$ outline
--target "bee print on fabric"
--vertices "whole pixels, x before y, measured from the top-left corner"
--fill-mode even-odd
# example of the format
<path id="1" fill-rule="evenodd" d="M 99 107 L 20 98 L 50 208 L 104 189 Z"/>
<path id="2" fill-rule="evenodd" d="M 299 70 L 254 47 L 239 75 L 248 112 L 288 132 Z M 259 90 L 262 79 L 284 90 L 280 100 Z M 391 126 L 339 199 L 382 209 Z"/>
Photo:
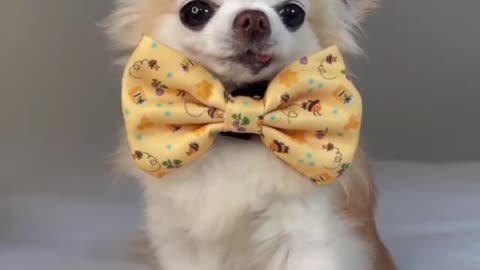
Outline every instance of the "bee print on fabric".
<path id="1" fill-rule="evenodd" d="M 290 100 L 290 95 L 288 93 L 284 93 L 281 97 L 281 105 L 279 106 L 284 107 Z"/>
<path id="2" fill-rule="evenodd" d="M 201 117 L 205 114 L 207 114 L 210 118 L 215 119 L 223 119 L 224 115 L 222 111 L 218 109 L 213 107 L 209 107 L 200 111 L 198 108 L 193 109 L 191 106 L 196 104 L 188 102 L 185 102 L 184 108 L 187 115 L 191 116 L 189 117 L 197 118 Z"/>
<path id="3" fill-rule="evenodd" d="M 176 133 L 182 129 L 182 126 L 178 125 L 166 125 L 166 126 L 172 133 Z"/>
<path id="4" fill-rule="evenodd" d="M 148 60 L 148 65 L 150 68 L 151 69 L 157 71 L 160 69 L 160 65 L 159 67 L 158 62 L 157 60 L 150 60 L 149 62 Z"/>
<path id="5" fill-rule="evenodd" d="M 189 144 L 189 150 L 186 154 L 188 155 L 186 156 L 191 156 L 199 151 L 200 147 L 200 146 L 197 142 L 193 142 Z"/>
<path id="6" fill-rule="evenodd" d="M 213 107 L 209 107 L 207 113 L 208 111 L 208 115 L 213 119 L 219 119 L 223 118 L 223 112 L 218 109 Z"/>
<path id="7" fill-rule="evenodd" d="M 282 110 L 281 111 L 287 118 L 288 123 L 289 123 L 292 121 L 290 120 L 298 117 L 298 111 L 297 113 L 294 109 L 288 108 L 288 103 L 290 102 L 291 98 L 290 94 L 288 93 L 284 93 L 280 98 L 280 105 L 277 107 Z M 298 105 L 294 104 L 296 106 L 300 106 Z"/>
<path id="8" fill-rule="evenodd" d="M 327 56 L 325 60 L 325 62 L 331 65 L 331 64 L 336 63 L 337 59 L 337 57 L 336 57 L 331 54 Z"/>
<path id="9" fill-rule="evenodd" d="M 318 67 L 318 70 L 321 76 L 327 80 L 333 80 L 337 78 L 338 77 L 334 75 L 332 69 L 331 71 L 331 66 L 335 63 L 337 62 L 337 57 L 331 54 L 324 59 L 323 59 Z"/>
<path id="10" fill-rule="evenodd" d="M 343 104 L 350 104 L 353 100 L 353 95 L 347 88 L 343 86 L 339 86 L 332 94 L 334 98 L 338 101 Z"/>
<path id="11" fill-rule="evenodd" d="M 322 173 L 322 174 L 312 177 L 311 179 L 313 182 L 321 184 L 322 183 L 326 183 L 332 181 L 334 178 L 331 174 L 327 173 Z"/>
<path id="12" fill-rule="evenodd" d="M 196 67 L 196 63 L 190 59 L 189 58 L 185 58 L 181 63 L 181 66 L 183 71 L 188 73 Z"/>
<path id="13" fill-rule="evenodd" d="M 136 61 L 129 69 L 129 75 L 132 77 L 136 79 L 140 79 L 142 78 L 141 73 L 141 69 L 145 67 L 147 67 L 152 70 L 157 71 L 161 68 L 160 67 L 157 60 L 153 59 L 142 59 L 144 60 Z"/>
<path id="14" fill-rule="evenodd" d="M 177 92 L 176 96 L 178 97 L 185 98 L 187 94 L 187 92 L 183 90 L 177 90 Z"/>
<path id="15" fill-rule="evenodd" d="M 332 154 L 332 161 L 333 165 L 331 166 L 327 166 L 324 168 L 329 169 L 335 169 L 339 168 L 343 160 L 343 156 L 339 148 L 337 147 L 332 143 L 327 143 L 329 144 L 322 145 L 322 149 L 327 152 Z"/>
<path id="16" fill-rule="evenodd" d="M 144 89 L 141 87 L 138 87 L 134 88 L 129 91 L 129 95 L 130 99 L 133 103 L 137 105 L 141 105 L 147 102 L 147 100 Z"/>
<path id="17" fill-rule="evenodd" d="M 334 144 L 333 143 L 329 143 L 327 144 L 322 146 L 322 150 L 323 149 L 329 152 L 330 151 L 334 150 L 335 148 Z"/>
<path id="18" fill-rule="evenodd" d="M 158 160 L 152 155 L 146 152 L 138 151 L 137 149 L 132 155 L 134 160 L 140 163 L 140 166 L 146 170 L 150 172 L 155 172 L 159 171 L 162 167 Z"/>
<path id="19" fill-rule="evenodd" d="M 269 146 L 269 147 L 272 151 L 276 153 L 287 154 L 289 153 L 290 148 L 284 144 L 284 143 L 277 140 L 274 140 Z"/>
<path id="20" fill-rule="evenodd" d="M 321 116 L 321 112 L 322 108 L 320 100 L 308 100 L 307 102 L 303 102 L 301 106 L 304 109 L 308 111 L 313 113 L 313 115 L 317 116 Z"/>

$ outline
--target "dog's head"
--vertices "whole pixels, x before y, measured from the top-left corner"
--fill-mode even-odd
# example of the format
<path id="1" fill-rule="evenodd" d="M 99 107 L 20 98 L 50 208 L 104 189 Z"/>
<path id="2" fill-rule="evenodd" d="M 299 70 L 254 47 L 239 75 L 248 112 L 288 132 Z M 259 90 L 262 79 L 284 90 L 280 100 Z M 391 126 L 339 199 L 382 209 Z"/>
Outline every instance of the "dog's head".
<path id="1" fill-rule="evenodd" d="M 268 80 L 288 64 L 296 59 L 313 53 L 336 43 L 345 53 L 359 53 L 353 34 L 359 23 L 369 11 L 375 7 L 376 0 L 116 0 L 116 11 L 105 21 L 109 33 L 118 46 L 128 49 L 133 48 L 139 40 L 140 35 L 144 33 L 183 53 L 190 58 L 201 64 L 214 73 L 226 83 L 232 82 L 237 84 Z"/>

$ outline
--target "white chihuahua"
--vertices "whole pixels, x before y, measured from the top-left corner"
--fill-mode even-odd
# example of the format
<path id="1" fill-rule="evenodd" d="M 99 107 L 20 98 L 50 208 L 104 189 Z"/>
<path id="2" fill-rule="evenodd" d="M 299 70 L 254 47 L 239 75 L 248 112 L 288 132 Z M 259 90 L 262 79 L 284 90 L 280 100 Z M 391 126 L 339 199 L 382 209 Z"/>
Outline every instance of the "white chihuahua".
<path id="1" fill-rule="evenodd" d="M 330 270 L 390 270 L 395 268 L 388 252 L 379 238 L 374 220 L 375 192 L 368 170 L 367 159 L 360 150 L 350 169 L 335 183 L 328 186 L 317 186 L 278 159 L 255 137 L 222 136 L 206 156 L 192 165 L 183 168 L 159 181 L 136 169 L 125 141 L 120 148 L 120 167 L 142 181 L 145 195 L 147 237 L 159 268 L 166 270 Z M 300 57 L 317 52 L 336 43 L 344 53 L 360 53 L 359 48 L 352 34 L 358 24 L 375 5 L 375 0 L 117 0 L 115 11 L 106 21 L 109 34 L 122 49 L 133 49 L 144 33 L 183 53 L 215 74 L 231 92 L 253 89 L 257 92 L 265 91 L 264 85 L 284 67 Z"/>

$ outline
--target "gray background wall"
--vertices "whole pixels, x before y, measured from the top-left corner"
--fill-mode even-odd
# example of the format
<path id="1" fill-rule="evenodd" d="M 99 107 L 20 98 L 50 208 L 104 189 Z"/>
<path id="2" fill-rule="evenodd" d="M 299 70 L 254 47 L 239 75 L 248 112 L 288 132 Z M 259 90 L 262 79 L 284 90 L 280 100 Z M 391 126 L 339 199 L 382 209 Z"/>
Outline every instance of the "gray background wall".
<path id="1" fill-rule="evenodd" d="M 357 62 L 355 66 L 359 76 L 360 88 L 364 92 L 367 112 L 366 117 L 367 125 L 366 132 L 369 143 L 369 149 L 378 157 L 393 159 L 460 160 L 469 159 L 480 160 L 480 86 L 478 82 L 480 67 L 480 0 L 384 0 L 383 8 L 372 16 L 365 26 L 366 38 L 361 41 L 368 55 L 367 61 Z"/>
<path id="2" fill-rule="evenodd" d="M 94 23 L 108 14 L 113 1 L 21 0 L 2 0 L 0 4 L 0 72 L 1 92 L 0 121 L 1 125 L 0 144 L 2 155 L 0 166 L 2 177 L 14 176 L 29 185 L 28 175 L 50 175 L 73 168 L 87 171 L 95 168 L 106 170 L 108 157 L 115 143 L 117 131 L 121 128 L 119 90 L 120 70 L 111 64 L 112 54 L 103 35 Z M 384 3 L 382 9 L 373 15 L 364 28 L 367 35 L 361 42 L 369 57 L 355 61 L 354 68 L 366 101 L 366 134 L 368 149 L 376 158 L 399 159 L 450 160 L 480 159 L 480 142 L 479 114 L 480 88 L 477 84 L 480 57 L 479 2 L 474 0 L 391 0 Z"/>

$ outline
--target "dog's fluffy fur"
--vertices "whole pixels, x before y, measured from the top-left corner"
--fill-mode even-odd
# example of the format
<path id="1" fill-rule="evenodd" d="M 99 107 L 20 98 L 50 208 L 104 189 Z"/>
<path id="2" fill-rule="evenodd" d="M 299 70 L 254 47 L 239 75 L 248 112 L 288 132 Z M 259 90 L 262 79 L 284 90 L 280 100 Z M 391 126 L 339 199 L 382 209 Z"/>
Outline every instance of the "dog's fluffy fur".
<path id="1" fill-rule="evenodd" d="M 119 153 L 119 167 L 140 180 L 144 188 L 147 238 L 157 264 L 162 270 L 275 270 L 284 269 L 307 270 L 313 269 L 336 270 L 384 270 L 395 269 L 390 255 L 378 236 L 374 219 L 375 193 L 371 180 L 366 157 L 360 149 L 351 169 L 334 184 L 324 187 L 318 187 L 285 165 L 256 140 L 242 141 L 221 137 L 208 155 L 191 165 L 181 169 L 161 180 L 151 178 L 134 167 L 127 144 L 123 141 Z M 193 32 L 182 26 L 178 18 L 178 10 L 182 0 L 117 0 L 115 10 L 105 23 L 109 34 L 119 48 L 129 50 L 136 45 L 143 32 L 186 54 L 212 71 L 229 87 L 270 78 L 291 61 L 303 55 L 315 52 L 335 43 L 346 53 L 360 53 L 353 32 L 369 11 L 376 6 L 375 0 L 300 0 L 307 10 L 307 22 L 295 33 L 285 29 L 271 6 L 284 1 L 276 0 L 215 0 L 222 7 L 202 31 Z M 232 54 L 230 32 L 233 18 L 242 10 L 254 8 L 264 11 L 272 22 L 272 47 L 270 53 L 275 56 L 272 64 L 257 74 L 250 74 L 239 65 L 226 61 L 224 57 Z"/>

